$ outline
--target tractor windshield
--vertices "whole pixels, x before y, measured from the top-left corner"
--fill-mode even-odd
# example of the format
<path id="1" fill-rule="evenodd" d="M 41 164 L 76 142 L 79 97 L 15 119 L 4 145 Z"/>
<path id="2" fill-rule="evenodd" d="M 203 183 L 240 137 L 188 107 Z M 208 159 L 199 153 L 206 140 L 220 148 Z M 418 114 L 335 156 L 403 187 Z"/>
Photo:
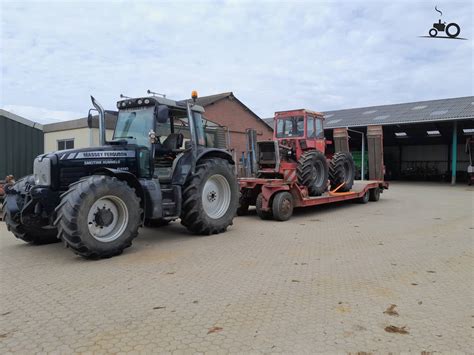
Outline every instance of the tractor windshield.
<path id="1" fill-rule="evenodd" d="M 301 137 L 304 136 L 304 116 L 290 116 L 292 117 L 279 118 L 277 121 L 277 138 Z"/>
<path id="2" fill-rule="evenodd" d="M 148 137 L 149 131 L 153 129 L 154 115 L 154 107 L 138 107 L 134 108 L 119 110 L 118 117 L 114 134 L 113 139 L 117 139 L 136 140 L 136 144 L 143 146 L 150 146 Z"/>

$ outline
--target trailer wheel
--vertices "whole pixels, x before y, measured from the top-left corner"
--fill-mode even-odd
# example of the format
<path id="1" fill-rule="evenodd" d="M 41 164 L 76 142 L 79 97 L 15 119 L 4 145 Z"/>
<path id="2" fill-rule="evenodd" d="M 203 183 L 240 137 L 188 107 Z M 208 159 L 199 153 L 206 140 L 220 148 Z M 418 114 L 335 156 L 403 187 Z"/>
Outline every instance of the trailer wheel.
<path id="1" fill-rule="evenodd" d="M 250 205 L 247 196 L 243 193 L 241 193 L 241 195 L 239 199 L 239 205 L 237 209 L 237 216 L 243 216 L 248 215 L 249 205 Z"/>
<path id="2" fill-rule="evenodd" d="M 273 216 L 275 220 L 281 221 L 285 221 L 289 219 L 292 215 L 293 211 L 293 196 L 288 192 L 284 191 L 276 194 L 273 200 L 272 207 Z"/>
<path id="3" fill-rule="evenodd" d="M 358 199 L 358 202 L 362 204 L 364 204 L 368 203 L 369 199 L 369 191 L 366 191 L 366 192 L 363 196 Z"/>
<path id="4" fill-rule="evenodd" d="M 273 218 L 273 214 L 271 209 L 268 211 L 266 211 L 262 210 L 263 200 L 263 196 L 261 193 L 257 196 L 256 203 L 256 212 L 259 217 L 263 220 L 269 220 Z"/>
<path id="5" fill-rule="evenodd" d="M 239 195 L 237 180 L 231 167 L 228 161 L 218 158 L 200 160 L 196 168 L 196 173 L 189 176 L 183 189 L 181 223 L 190 231 L 195 234 L 208 235 L 221 233 L 226 231 L 227 227 L 232 224 L 237 211 Z"/>
<path id="6" fill-rule="evenodd" d="M 380 197 L 380 189 L 381 188 L 377 187 L 372 189 L 369 191 L 369 200 L 375 202 L 379 201 Z"/>
<path id="7" fill-rule="evenodd" d="M 58 228 L 60 238 L 77 254 L 83 257 L 93 259 L 106 258 L 121 254 L 124 249 L 130 247 L 134 238 L 138 235 L 138 230 L 141 220 L 140 200 L 133 189 L 125 182 L 114 177 L 99 175 L 92 175 L 70 186 L 69 190 L 62 195 L 62 199 L 56 210 L 58 216 L 55 222 Z"/>
<path id="8" fill-rule="evenodd" d="M 60 241 L 57 236 L 57 232 L 56 228 L 44 229 L 40 229 L 36 228 L 34 229 L 28 228 L 20 223 L 21 222 L 12 217 L 10 212 L 4 205 L 4 220 L 8 230 L 13 233 L 15 237 L 27 243 L 34 245 L 41 245 L 55 243 Z"/>
<path id="9" fill-rule="evenodd" d="M 297 169 L 297 179 L 300 184 L 307 187 L 308 191 L 311 196 L 319 196 L 326 191 L 327 187 L 328 173 L 328 166 L 326 158 L 323 153 L 316 150 L 312 150 L 304 153 L 299 159 Z"/>
<path id="10" fill-rule="evenodd" d="M 331 185 L 331 189 L 334 189 L 344 183 L 344 185 L 337 191 L 341 192 L 345 192 L 350 191 L 353 185 L 354 180 L 355 176 L 355 167 L 353 159 L 351 154 L 347 152 L 340 152 L 335 154 L 330 162 L 329 167 L 329 177 Z"/>

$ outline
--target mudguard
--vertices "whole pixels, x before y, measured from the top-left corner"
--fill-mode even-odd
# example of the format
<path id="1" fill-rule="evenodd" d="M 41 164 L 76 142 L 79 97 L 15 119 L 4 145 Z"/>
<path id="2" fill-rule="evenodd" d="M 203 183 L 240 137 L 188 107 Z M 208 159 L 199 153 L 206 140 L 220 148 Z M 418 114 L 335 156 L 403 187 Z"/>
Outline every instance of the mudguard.
<path id="1" fill-rule="evenodd" d="M 214 148 L 200 148 L 197 153 L 195 162 L 191 151 L 184 152 L 181 157 L 177 158 L 173 172 L 172 181 L 172 185 L 184 185 L 188 176 L 190 172 L 194 171 L 195 166 L 197 162 L 202 159 L 214 157 L 220 158 L 228 161 L 231 165 L 235 165 L 232 155 L 227 151 L 222 149 Z"/>

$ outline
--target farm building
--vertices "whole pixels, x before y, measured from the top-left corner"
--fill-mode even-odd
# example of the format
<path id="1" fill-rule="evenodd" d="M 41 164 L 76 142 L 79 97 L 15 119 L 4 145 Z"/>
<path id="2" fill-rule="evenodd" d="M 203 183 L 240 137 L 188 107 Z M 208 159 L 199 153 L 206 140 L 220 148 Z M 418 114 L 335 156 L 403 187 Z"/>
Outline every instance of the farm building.
<path id="1" fill-rule="evenodd" d="M 33 161 L 35 157 L 43 152 L 43 136 L 42 125 L 2 109 L 0 109 L 0 180 L 2 180 L 8 175 L 12 175 L 18 178 L 33 173 Z"/>
<path id="2" fill-rule="evenodd" d="M 362 134 L 367 135 L 367 126 L 382 126 L 384 134 L 384 160 L 387 179 L 398 180 L 416 180 L 451 181 L 457 177 L 460 181 L 466 180 L 469 157 L 465 151 L 466 139 L 474 134 L 474 96 L 385 105 L 329 111 L 324 112 L 325 120 L 325 135 L 328 140 L 332 140 L 332 129 L 346 127 L 350 129 L 350 147 L 356 160 L 356 164 L 360 167 L 361 163 L 361 152 Z M 268 125 L 273 125 L 273 118 L 265 119 Z"/>

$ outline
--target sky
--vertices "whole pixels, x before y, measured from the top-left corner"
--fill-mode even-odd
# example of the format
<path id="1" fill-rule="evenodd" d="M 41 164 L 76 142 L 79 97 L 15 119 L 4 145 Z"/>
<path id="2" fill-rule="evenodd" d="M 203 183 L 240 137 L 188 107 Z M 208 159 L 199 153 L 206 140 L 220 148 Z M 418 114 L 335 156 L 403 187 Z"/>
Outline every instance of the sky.
<path id="1" fill-rule="evenodd" d="M 303 108 L 320 111 L 473 95 L 474 14 L 472 1 L 290 1 L 60 1 L 46 2 L 42 1 L 0 0 L 0 64 L 1 70 L 0 107 L 36 122 L 47 123 L 87 116 L 91 94 L 107 109 L 114 109 L 120 94 L 135 97 L 146 96 L 147 89 L 165 94 L 173 100 L 189 98 L 192 90 L 197 90 L 200 96 L 232 91 L 236 97 L 262 118 L 271 117 L 275 111 Z M 439 18 L 448 23 L 457 22 L 461 28 L 460 36 L 468 40 L 433 39 L 424 37 Z M 442 16 L 434 10 L 435 5 L 443 12 Z"/>

